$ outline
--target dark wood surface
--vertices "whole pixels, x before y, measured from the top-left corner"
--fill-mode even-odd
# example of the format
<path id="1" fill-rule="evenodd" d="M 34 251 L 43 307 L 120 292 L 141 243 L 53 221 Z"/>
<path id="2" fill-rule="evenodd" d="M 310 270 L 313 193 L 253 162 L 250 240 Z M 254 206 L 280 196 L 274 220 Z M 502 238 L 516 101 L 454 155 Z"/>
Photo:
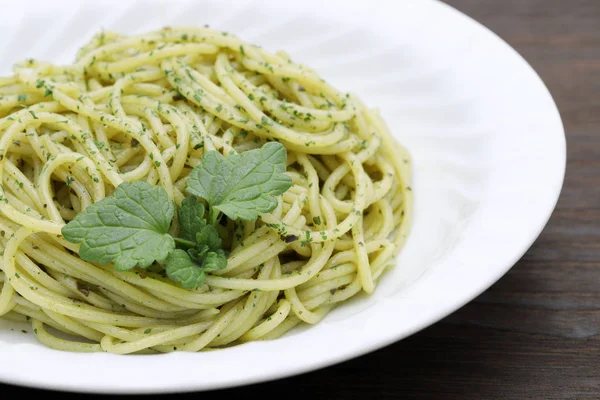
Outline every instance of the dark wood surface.
<path id="1" fill-rule="evenodd" d="M 558 105 L 567 132 L 568 164 L 563 192 L 553 216 L 538 240 L 509 273 L 477 299 L 439 323 L 411 337 L 373 353 L 323 370 L 270 383 L 209 393 L 179 395 L 186 398 L 210 398 L 228 395 L 236 398 L 257 395 L 334 399 L 376 398 L 395 399 L 600 399 L 600 0 L 447 0 L 450 4 L 486 25 L 518 50 L 531 64 L 548 86 Z M 7 399 L 26 394 L 49 394 L 41 391 L 0 385 L 0 396 Z M 61 398 L 75 396 L 66 393 Z"/>

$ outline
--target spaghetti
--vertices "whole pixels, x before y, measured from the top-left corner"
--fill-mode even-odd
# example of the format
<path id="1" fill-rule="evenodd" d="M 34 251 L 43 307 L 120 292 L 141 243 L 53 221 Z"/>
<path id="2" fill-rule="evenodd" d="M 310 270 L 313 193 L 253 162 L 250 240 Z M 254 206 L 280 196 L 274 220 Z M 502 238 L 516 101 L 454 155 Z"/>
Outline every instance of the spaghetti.
<path id="1" fill-rule="evenodd" d="M 3 252 L 0 276 L 0 315 L 7 319 L 30 322 L 39 341 L 52 348 L 69 351 L 103 351 L 121 354 L 203 350 L 278 337 L 300 323 L 317 324 L 332 308 L 363 291 L 371 294 L 384 271 L 392 266 L 409 232 L 411 211 L 410 166 L 408 154 L 392 137 L 377 111 L 366 107 L 356 96 L 339 92 L 308 67 L 293 62 L 282 50 L 273 54 L 229 34 L 206 28 L 170 28 L 130 37 L 102 31 L 80 50 L 73 65 L 59 66 L 29 59 L 14 66 L 14 75 L 0 80 L 0 246 Z M 287 149 L 287 172 L 293 186 L 279 198 L 277 208 L 256 221 L 228 221 L 224 242 L 230 252 L 226 268 L 210 273 L 202 287 L 186 290 L 160 273 L 160 267 L 119 272 L 112 265 L 87 262 L 78 257 L 79 245 L 68 242 L 60 235 L 62 227 L 90 205 L 112 194 L 120 183 L 142 180 L 162 187 L 177 205 L 183 201 L 187 176 L 207 151 L 216 150 L 225 155 L 247 151 L 276 139 Z"/>

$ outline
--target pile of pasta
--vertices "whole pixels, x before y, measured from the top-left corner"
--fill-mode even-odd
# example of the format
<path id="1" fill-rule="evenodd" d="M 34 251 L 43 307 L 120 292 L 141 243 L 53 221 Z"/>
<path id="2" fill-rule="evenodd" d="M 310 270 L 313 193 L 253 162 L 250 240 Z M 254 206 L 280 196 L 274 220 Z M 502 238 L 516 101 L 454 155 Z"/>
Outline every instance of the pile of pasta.
<path id="1" fill-rule="evenodd" d="M 307 66 L 293 62 L 284 51 L 272 53 L 229 34 L 208 28 L 172 27 L 131 37 L 102 31 L 81 48 L 73 64 L 61 66 L 29 59 L 14 66 L 14 75 L 0 79 L 0 247 L 3 252 L 0 276 L 0 314 L 3 318 L 32 324 L 37 339 L 51 348 L 70 351 L 102 351 L 120 354 L 202 350 L 276 338 L 300 323 L 316 324 L 337 305 L 360 293 L 372 293 L 385 270 L 396 265 L 396 258 L 409 232 L 411 206 L 409 153 L 394 140 L 377 110 L 366 107 L 356 96 L 337 91 Z M 85 208 L 111 194 L 122 182 L 143 181 L 163 187 L 177 205 L 184 199 L 186 178 L 207 151 L 216 150 L 225 156 L 257 148 L 270 141 L 278 141 L 287 149 L 287 172 L 294 185 L 278 199 L 278 207 L 255 221 L 228 221 L 224 226 L 224 246 L 229 252 L 226 268 L 211 273 L 200 288 L 187 290 L 165 277 L 159 265 L 120 273 L 112 265 L 87 262 L 78 257 L 78 246 L 61 237 L 61 228 Z"/>

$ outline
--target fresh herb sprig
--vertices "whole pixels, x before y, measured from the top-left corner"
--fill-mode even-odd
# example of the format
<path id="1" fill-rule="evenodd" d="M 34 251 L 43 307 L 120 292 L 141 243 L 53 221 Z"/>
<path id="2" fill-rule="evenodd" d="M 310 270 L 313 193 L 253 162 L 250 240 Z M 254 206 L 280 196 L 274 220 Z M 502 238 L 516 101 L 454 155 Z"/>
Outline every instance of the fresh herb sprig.
<path id="1" fill-rule="evenodd" d="M 227 255 L 216 227 L 223 213 L 230 219 L 257 220 L 259 213 L 272 211 L 278 205 L 275 196 L 281 195 L 291 187 L 291 179 L 286 174 L 286 148 L 278 142 L 269 142 L 260 148 L 225 157 L 215 150 L 205 153 L 201 164 L 193 169 L 186 183 L 187 191 L 191 196 L 185 198 L 177 210 L 179 225 L 179 235 L 173 236 L 168 232 L 177 209 L 163 188 L 140 181 L 118 185 L 113 194 L 89 206 L 62 228 L 62 235 L 68 242 L 80 243 L 79 256 L 86 261 L 101 263 L 113 262 L 116 270 L 126 271 L 135 267 L 146 268 L 157 262 L 163 265 L 168 277 L 187 289 L 195 288 L 203 283 L 207 272 L 225 268 L 227 264 Z M 205 216 L 205 202 L 208 207 L 208 221 Z"/>

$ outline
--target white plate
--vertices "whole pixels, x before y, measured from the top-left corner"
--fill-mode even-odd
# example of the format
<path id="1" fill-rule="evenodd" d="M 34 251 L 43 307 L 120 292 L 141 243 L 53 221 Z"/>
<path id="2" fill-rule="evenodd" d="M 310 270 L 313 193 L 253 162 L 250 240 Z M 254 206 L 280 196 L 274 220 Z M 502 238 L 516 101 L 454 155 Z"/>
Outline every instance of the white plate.
<path id="1" fill-rule="evenodd" d="M 37 387 L 92 392 L 149 393 L 213 389 L 263 381 L 317 369 L 369 352 L 410 335 L 456 310 L 498 280 L 523 254 L 540 233 L 557 201 L 565 169 L 565 141 L 561 120 L 549 92 L 530 66 L 508 45 L 479 24 L 442 3 L 420 0 L 365 2 L 308 0 L 296 1 L 169 1 L 165 0 L 60 2 L 45 1 L 9 3 L 0 16 L 0 68 L 6 73 L 14 60 L 31 57 L 69 63 L 77 47 L 102 27 L 131 34 L 168 25 L 199 25 L 207 23 L 273 50 L 283 47 L 297 60 L 312 66 L 337 87 L 357 93 L 371 106 L 379 106 L 396 137 L 409 148 L 414 158 L 415 219 L 413 231 L 395 269 L 385 276 L 373 296 L 359 299 L 337 309 L 318 325 L 293 332 L 275 341 L 251 343 L 228 349 L 197 354 L 185 353 L 145 356 L 120 356 L 109 354 L 74 354 L 46 349 L 21 331 L 22 327 L 0 322 L 0 381 Z"/>

